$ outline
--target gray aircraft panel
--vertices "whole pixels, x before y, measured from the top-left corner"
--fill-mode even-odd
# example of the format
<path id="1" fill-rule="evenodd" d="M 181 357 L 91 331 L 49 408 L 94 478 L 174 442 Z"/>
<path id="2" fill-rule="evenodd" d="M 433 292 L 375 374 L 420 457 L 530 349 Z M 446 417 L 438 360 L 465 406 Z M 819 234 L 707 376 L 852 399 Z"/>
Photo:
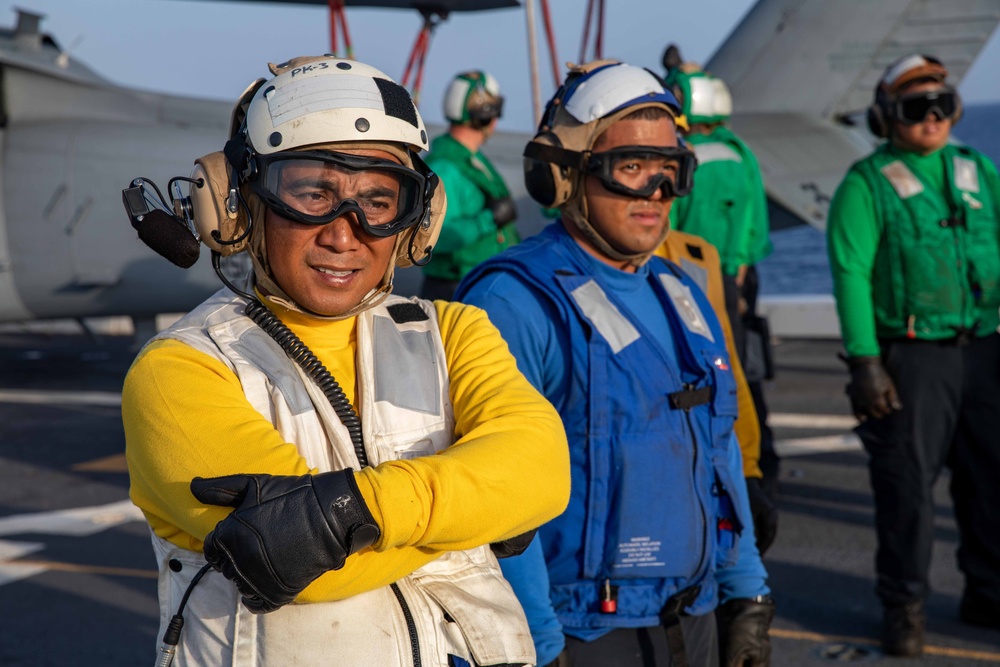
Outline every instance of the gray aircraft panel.
<path id="1" fill-rule="evenodd" d="M 824 229 L 830 200 L 849 165 L 871 152 L 874 144 L 864 134 L 806 114 L 741 114 L 734 122 L 734 130 L 752 146 L 759 161 L 769 197 L 777 203 L 819 229 Z"/>
<path id="2" fill-rule="evenodd" d="M 707 63 L 707 69 L 726 80 L 732 90 L 735 113 L 782 112 L 803 112 L 827 118 L 865 108 L 871 101 L 872 91 L 885 66 L 901 55 L 915 52 L 939 55 L 950 68 L 952 83 L 958 84 L 1000 21 L 1000 0 L 761 0 Z"/>

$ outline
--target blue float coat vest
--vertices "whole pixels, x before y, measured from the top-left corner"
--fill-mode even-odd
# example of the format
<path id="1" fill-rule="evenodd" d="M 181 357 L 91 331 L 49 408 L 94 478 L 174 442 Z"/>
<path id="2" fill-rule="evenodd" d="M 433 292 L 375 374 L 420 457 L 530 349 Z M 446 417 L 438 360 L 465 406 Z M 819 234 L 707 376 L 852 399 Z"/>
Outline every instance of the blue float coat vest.
<path id="1" fill-rule="evenodd" d="M 573 243 L 557 224 L 476 268 L 463 284 L 472 284 L 491 271 L 512 272 L 550 299 L 557 310 L 571 346 L 571 386 L 563 405 L 557 405 L 566 428 L 571 454 L 572 488 L 568 510 L 539 530 L 551 583 L 551 598 L 562 625 L 573 628 L 658 626 L 660 612 L 671 595 L 697 584 L 702 590 L 689 612 L 706 614 L 716 604 L 715 568 L 736 562 L 736 540 L 742 526 L 728 491 L 743 481 L 733 477 L 728 462 L 737 407 L 735 386 L 721 330 L 708 301 L 695 282 L 675 265 L 653 257 L 649 279 L 670 321 L 676 349 L 664 350 L 609 288 L 600 285 L 565 243 Z M 601 613 L 601 599 L 616 595 L 616 613 Z M 677 405 L 686 399 L 698 404 L 685 408 Z"/>

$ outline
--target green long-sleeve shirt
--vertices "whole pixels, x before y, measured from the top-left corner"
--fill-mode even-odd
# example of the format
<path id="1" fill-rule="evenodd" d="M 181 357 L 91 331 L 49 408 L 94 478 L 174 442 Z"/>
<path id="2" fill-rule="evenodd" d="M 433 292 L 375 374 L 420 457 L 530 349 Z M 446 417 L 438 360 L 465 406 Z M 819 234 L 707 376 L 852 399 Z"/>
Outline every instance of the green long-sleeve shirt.
<path id="1" fill-rule="evenodd" d="M 422 269 L 426 275 L 446 280 L 458 281 L 476 265 L 520 241 L 516 227 L 511 223 L 498 230 L 488 205 L 488 199 L 500 199 L 510 195 L 506 185 L 491 162 L 480 152 L 472 152 L 447 133 L 434 139 L 426 162 L 440 178 L 447 196 L 447 208 L 439 238 L 430 263 Z"/>
<path id="2" fill-rule="evenodd" d="M 694 174 L 694 188 L 690 194 L 675 201 L 671 213 L 671 223 L 674 228 L 703 238 L 716 246 L 720 253 L 723 273 L 735 276 L 741 267 L 754 265 L 771 253 L 766 196 L 758 163 L 749 148 L 725 126 L 718 126 L 709 134 L 692 133 L 685 138 L 697 155 L 698 166 Z"/>

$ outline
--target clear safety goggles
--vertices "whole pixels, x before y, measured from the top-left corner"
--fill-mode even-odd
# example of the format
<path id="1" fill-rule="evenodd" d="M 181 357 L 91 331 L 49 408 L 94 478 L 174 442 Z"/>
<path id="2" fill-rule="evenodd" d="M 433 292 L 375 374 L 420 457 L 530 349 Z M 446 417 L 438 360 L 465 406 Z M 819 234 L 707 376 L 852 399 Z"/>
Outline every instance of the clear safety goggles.
<path id="1" fill-rule="evenodd" d="M 934 113 L 942 120 L 952 119 L 957 115 L 958 107 L 957 93 L 949 89 L 941 89 L 939 90 L 923 91 L 898 97 L 894 102 L 894 117 L 896 121 L 904 125 L 914 125 L 923 122 L 929 114 Z"/>
<path id="2" fill-rule="evenodd" d="M 693 175 L 697 162 L 693 152 L 683 147 L 623 146 L 604 152 L 586 154 L 583 172 L 597 177 L 605 188 L 618 194 L 645 199 L 651 198 L 657 190 L 661 190 L 664 198 L 682 197 L 690 193 L 693 183 Z"/>
<path id="3" fill-rule="evenodd" d="M 291 151 L 255 156 L 257 175 L 250 182 L 250 187 L 274 213 L 293 221 L 313 225 L 324 225 L 349 213 L 354 213 L 367 234 L 378 237 L 393 236 L 419 222 L 422 218 L 434 184 L 430 183 L 431 172 L 423 173 L 384 159 L 324 151 Z"/>

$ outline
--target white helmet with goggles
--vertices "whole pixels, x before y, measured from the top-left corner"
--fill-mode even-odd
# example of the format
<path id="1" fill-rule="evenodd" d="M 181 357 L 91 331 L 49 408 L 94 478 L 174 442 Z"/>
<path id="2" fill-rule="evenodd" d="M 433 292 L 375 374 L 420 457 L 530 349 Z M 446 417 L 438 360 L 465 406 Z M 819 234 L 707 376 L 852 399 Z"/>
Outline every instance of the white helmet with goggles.
<path id="1" fill-rule="evenodd" d="M 427 147 L 427 131 L 407 91 L 376 68 L 354 61 L 323 56 L 298 58 L 269 68 L 274 78 L 253 83 L 234 108 L 230 140 L 223 151 L 197 160 L 193 179 L 203 178 L 209 187 L 192 187 L 196 225 L 205 243 L 225 256 L 249 247 L 258 285 L 285 305 L 289 300 L 271 278 L 262 225 L 266 209 L 298 223 L 323 225 L 352 212 L 368 235 L 382 237 L 397 236 L 394 259 L 377 289 L 347 316 L 373 306 L 391 291 L 393 267 L 425 263 L 437 238 L 445 210 L 444 188 L 438 186 L 438 179 L 416 154 Z M 394 160 L 339 152 L 373 149 L 392 156 Z"/>
<path id="2" fill-rule="evenodd" d="M 878 137 L 884 138 L 890 136 L 892 124 L 913 125 L 923 122 L 928 115 L 933 113 L 943 120 L 958 121 L 962 113 L 962 101 L 956 90 L 946 84 L 948 71 L 939 59 L 929 55 L 913 54 L 898 59 L 887 67 L 876 88 L 873 103 L 866 112 L 869 130 Z M 912 92 L 906 92 L 909 88 L 922 83 L 941 84 L 931 89 Z"/>
<path id="3" fill-rule="evenodd" d="M 447 88 L 444 99 L 444 116 L 451 122 L 457 124 L 468 124 L 477 128 L 482 128 L 488 125 L 493 119 L 501 117 L 504 98 L 500 93 L 500 88 L 496 79 L 488 73 L 480 70 L 473 70 L 456 75 Z"/>
<path id="4" fill-rule="evenodd" d="M 681 104 L 682 112 L 689 124 L 710 124 L 724 122 L 731 117 L 733 108 L 731 94 L 724 81 L 704 71 L 695 63 L 686 63 L 669 71 L 665 81 L 671 88 Z"/>
<path id="5" fill-rule="evenodd" d="M 547 208 L 561 207 L 563 218 L 570 220 L 609 257 L 639 265 L 648 260 L 649 254 L 624 254 L 610 246 L 588 221 L 583 186 L 585 176 L 594 176 L 610 191 L 632 197 L 649 198 L 659 189 L 666 198 L 686 195 L 691 189 L 696 162 L 693 152 L 683 147 L 623 146 L 599 154 L 592 151 L 599 137 L 615 123 L 645 108 L 661 109 L 675 122 L 681 108 L 676 98 L 659 77 L 646 69 L 615 61 L 604 60 L 572 67 L 563 85 L 548 104 L 537 134 L 527 145 L 524 152 L 525 187 L 534 199 Z M 624 183 L 615 178 L 615 168 L 622 160 L 637 160 L 654 162 L 663 167 L 646 183 Z"/>

